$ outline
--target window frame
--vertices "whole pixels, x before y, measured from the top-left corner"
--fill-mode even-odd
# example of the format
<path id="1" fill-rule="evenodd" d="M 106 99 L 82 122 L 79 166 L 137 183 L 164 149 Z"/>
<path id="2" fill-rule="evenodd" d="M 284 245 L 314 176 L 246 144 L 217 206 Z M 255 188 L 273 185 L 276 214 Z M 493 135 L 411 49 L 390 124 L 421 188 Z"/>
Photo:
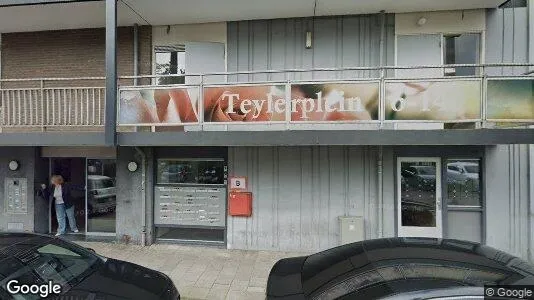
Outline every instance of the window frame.
<path id="1" fill-rule="evenodd" d="M 185 84 L 185 78 L 187 70 L 185 64 L 185 58 L 186 48 L 185 44 L 174 44 L 172 45 L 154 45 L 152 50 L 153 62 L 153 66 L 152 71 L 153 75 L 164 75 L 157 72 L 158 67 L 157 58 L 158 53 L 170 53 L 174 52 L 183 53 L 184 57 L 183 66 L 183 74 L 179 74 L 181 69 L 180 70 L 180 65 L 179 56 L 178 54 L 177 61 L 177 71 L 176 75 L 182 75 L 174 77 L 177 78 L 183 79 L 178 83 L 169 82 L 171 83 L 161 83 L 158 81 L 162 78 L 175 78 L 171 77 L 157 77 L 153 78 L 152 83 L 154 85 L 158 85 L 162 86 L 166 85 Z"/>
<path id="2" fill-rule="evenodd" d="M 463 32 L 449 32 L 441 33 L 441 49 L 442 65 L 447 65 L 446 60 L 447 56 L 446 55 L 447 45 L 446 41 L 447 37 L 454 36 L 458 36 L 466 34 L 474 35 L 478 35 L 477 60 L 474 64 L 480 64 L 484 62 L 485 56 L 484 58 L 485 40 L 485 31 L 465 31 Z M 479 67 L 474 67 L 475 71 L 474 75 L 456 75 L 457 69 L 458 68 L 454 68 L 454 75 L 447 75 L 447 71 L 452 68 L 443 68 L 443 77 L 450 77 L 455 78 L 453 77 L 472 76 L 480 76 L 482 72 Z"/>

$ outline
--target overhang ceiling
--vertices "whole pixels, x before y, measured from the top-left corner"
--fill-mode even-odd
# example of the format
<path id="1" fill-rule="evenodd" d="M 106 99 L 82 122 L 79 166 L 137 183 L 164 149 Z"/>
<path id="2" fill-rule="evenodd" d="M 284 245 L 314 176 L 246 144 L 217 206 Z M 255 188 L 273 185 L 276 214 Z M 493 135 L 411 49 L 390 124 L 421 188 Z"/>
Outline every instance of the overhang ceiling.
<path id="1" fill-rule="evenodd" d="M 423 11 L 471 9 L 496 7 L 506 0 L 316 0 L 283 0 L 171 0 L 118 0 L 118 23 L 122 26 L 137 24 L 163 25 L 261 19 L 300 17 L 313 16 L 315 7 L 315 15 L 320 16 L 376 13 L 382 10 L 392 13 Z M 22 6 L 0 7 L 0 32 L 11 32 L 100 27 L 105 26 L 105 1 L 90 1 L 85 2 Z"/>

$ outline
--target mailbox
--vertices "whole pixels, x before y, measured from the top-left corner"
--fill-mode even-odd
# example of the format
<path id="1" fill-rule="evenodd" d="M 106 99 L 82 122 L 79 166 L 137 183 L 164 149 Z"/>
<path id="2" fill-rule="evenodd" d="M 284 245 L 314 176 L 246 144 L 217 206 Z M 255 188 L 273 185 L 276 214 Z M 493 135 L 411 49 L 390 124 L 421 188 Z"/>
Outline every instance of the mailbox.
<path id="1" fill-rule="evenodd" d="M 252 212 L 252 192 L 231 191 L 229 195 L 229 203 L 228 207 L 229 211 L 229 215 L 234 216 L 251 216 Z"/>

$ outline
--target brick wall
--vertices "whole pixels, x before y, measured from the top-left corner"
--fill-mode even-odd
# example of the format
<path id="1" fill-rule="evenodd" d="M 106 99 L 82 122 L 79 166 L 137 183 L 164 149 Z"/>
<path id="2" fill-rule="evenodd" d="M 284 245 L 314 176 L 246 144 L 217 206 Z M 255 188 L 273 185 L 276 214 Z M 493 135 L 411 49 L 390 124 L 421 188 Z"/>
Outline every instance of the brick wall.
<path id="1" fill-rule="evenodd" d="M 83 29 L 34 32 L 12 33 L 2 33 L 2 50 L 1 55 L 2 79 L 11 79 L 44 77 L 48 78 L 55 77 L 105 77 L 105 28 Z M 118 75 L 133 75 L 133 27 L 119 27 L 118 32 L 117 52 L 118 56 Z M 139 74 L 151 74 L 151 39 L 152 31 L 150 26 L 139 26 Z M 47 86 L 70 86 L 74 85 L 89 86 L 104 86 L 104 81 L 85 81 L 81 82 L 48 82 Z M 19 83 L 3 82 L 2 88 L 19 87 L 38 87 L 40 82 L 26 83 Z M 122 84 L 131 84 L 131 81 L 123 81 Z"/>

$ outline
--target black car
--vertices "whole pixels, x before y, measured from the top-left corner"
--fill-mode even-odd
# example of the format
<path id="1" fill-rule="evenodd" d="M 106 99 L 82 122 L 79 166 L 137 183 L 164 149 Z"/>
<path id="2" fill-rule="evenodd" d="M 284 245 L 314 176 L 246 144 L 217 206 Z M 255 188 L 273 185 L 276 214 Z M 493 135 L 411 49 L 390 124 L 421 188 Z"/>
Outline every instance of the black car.
<path id="1" fill-rule="evenodd" d="M 282 259 L 274 265 L 269 275 L 266 292 L 268 299 L 288 300 L 299 299 L 455 299 L 484 299 L 484 285 L 534 285 L 534 266 L 518 258 L 493 248 L 476 243 L 457 240 L 422 238 L 389 238 L 364 241 L 348 244 L 308 256 Z"/>
<path id="2" fill-rule="evenodd" d="M 170 300 L 180 299 L 179 293 L 170 278 L 162 273 L 131 263 L 99 256 L 92 250 L 58 238 L 45 235 L 22 233 L 0 233 L 0 299 L 41 299 L 41 297 L 49 299 L 79 299 L 110 300 L 138 299 L 147 300 Z M 30 290 L 35 292 L 38 288 L 43 288 L 37 293 L 24 293 Z M 56 289 L 59 294 L 52 292 L 52 288 Z"/>

